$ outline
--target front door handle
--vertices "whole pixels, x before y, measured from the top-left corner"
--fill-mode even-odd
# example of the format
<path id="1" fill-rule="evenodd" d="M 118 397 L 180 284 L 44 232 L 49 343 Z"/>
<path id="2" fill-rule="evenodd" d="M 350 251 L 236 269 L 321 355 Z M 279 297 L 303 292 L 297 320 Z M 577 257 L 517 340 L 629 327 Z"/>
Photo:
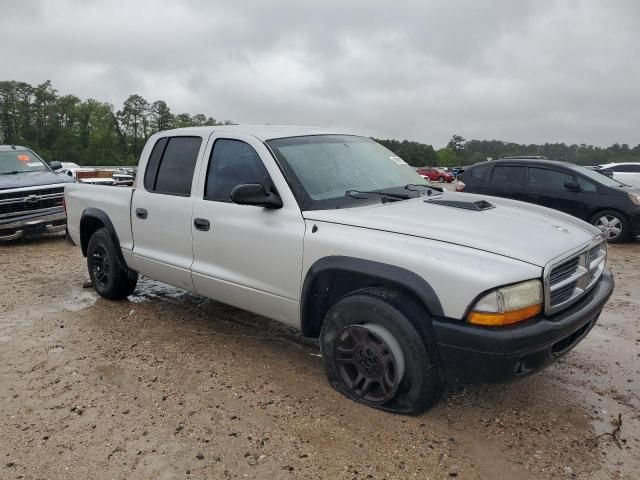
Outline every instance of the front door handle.
<path id="1" fill-rule="evenodd" d="M 145 219 L 148 217 L 148 213 L 147 209 L 143 208 L 136 208 L 135 212 L 137 217 L 140 219 Z"/>
<path id="2" fill-rule="evenodd" d="M 195 228 L 201 231 L 209 231 L 210 227 L 210 223 L 208 220 L 201 218 L 195 218 L 193 223 Z"/>

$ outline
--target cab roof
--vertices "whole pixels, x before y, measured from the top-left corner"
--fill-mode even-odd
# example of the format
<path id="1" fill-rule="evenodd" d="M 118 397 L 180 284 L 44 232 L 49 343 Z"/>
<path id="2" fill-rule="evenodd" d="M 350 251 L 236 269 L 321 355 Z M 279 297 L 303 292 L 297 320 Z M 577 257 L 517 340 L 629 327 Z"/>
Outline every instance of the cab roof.
<path id="1" fill-rule="evenodd" d="M 500 164 L 505 163 L 516 164 L 514 163 L 522 164 L 545 165 L 553 165 L 572 166 L 576 165 L 568 162 L 552 160 L 544 158 L 518 157 L 510 157 L 506 158 L 500 158 L 495 160 L 489 161 L 480 162 L 471 166 L 482 164 Z"/>
<path id="2" fill-rule="evenodd" d="M 242 133 L 251 135 L 262 141 L 274 139 L 300 136 L 321 135 L 358 135 L 358 134 L 337 129 L 301 126 L 263 125 L 221 125 L 217 126 L 191 127 L 180 128 L 166 131 L 161 133 L 172 135 L 189 134 L 195 134 L 207 136 L 214 132 L 227 132 Z"/>

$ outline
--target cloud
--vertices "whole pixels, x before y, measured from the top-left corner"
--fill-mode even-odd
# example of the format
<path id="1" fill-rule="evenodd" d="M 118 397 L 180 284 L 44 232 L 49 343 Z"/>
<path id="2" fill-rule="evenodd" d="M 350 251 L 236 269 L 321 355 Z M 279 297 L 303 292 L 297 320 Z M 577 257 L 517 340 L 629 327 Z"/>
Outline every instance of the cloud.
<path id="1" fill-rule="evenodd" d="M 301 124 L 339 127 L 382 137 L 408 138 L 442 146 L 454 132 L 469 138 L 500 139 L 529 143 L 561 141 L 587 144 L 639 143 L 640 99 L 636 89 L 640 82 L 640 33 L 635 24 L 640 16 L 638 1 L 470 1 L 435 2 L 417 1 L 325 1 L 318 4 L 296 1 L 121 1 L 61 0 L 54 2 L 25 0 L 4 5 L 0 23 L 3 58 L 0 77 L 38 83 L 50 78 L 61 92 L 108 101 L 119 107 L 128 95 L 137 92 L 149 100 L 165 99 L 174 112 L 198 112 L 243 123 Z"/>

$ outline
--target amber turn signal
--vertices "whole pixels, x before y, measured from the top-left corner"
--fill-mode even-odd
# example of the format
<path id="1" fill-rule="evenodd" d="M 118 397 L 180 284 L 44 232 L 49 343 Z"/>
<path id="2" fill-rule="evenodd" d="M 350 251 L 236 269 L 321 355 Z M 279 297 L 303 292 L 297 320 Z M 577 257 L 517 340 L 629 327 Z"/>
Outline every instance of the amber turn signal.
<path id="1" fill-rule="evenodd" d="M 508 325 L 523 321 L 538 315 L 542 310 L 542 304 L 537 304 L 520 309 L 501 313 L 491 313 L 475 311 L 470 312 L 468 316 L 468 322 L 473 324 L 487 326 L 501 326 Z"/>

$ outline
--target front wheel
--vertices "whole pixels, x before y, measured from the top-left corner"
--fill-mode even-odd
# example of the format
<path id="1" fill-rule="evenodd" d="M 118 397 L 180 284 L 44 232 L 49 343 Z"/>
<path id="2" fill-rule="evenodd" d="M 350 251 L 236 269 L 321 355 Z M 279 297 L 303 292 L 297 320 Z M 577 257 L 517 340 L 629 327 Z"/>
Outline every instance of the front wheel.
<path id="1" fill-rule="evenodd" d="M 445 179 L 443 176 L 441 176 L 438 178 L 438 182 L 440 183 L 444 183 Z"/>
<path id="2" fill-rule="evenodd" d="M 343 298 L 329 309 L 321 333 L 320 343 L 328 381 L 337 391 L 362 404 L 396 413 L 418 414 L 436 403 L 440 397 L 443 385 L 435 344 L 424 327 L 422 335 L 409 319 L 410 317 L 426 323 L 429 315 L 409 297 L 387 289 L 367 288 L 353 293 Z"/>
<path id="3" fill-rule="evenodd" d="M 620 243 L 625 241 L 629 234 L 627 218 L 615 211 L 606 210 L 598 213 L 593 217 L 591 223 L 603 232 L 605 239 L 610 243 Z"/>
<path id="4" fill-rule="evenodd" d="M 87 265 L 90 277 L 93 285 L 98 294 L 107 299 L 116 300 L 124 299 L 134 291 L 136 286 L 138 277 L 137 273 L 127 268 L 121 261 L 117 254 L 116 246 L 108 231 L 102 227 L 94 232 L 89 241 L 87 248 Z"/>

